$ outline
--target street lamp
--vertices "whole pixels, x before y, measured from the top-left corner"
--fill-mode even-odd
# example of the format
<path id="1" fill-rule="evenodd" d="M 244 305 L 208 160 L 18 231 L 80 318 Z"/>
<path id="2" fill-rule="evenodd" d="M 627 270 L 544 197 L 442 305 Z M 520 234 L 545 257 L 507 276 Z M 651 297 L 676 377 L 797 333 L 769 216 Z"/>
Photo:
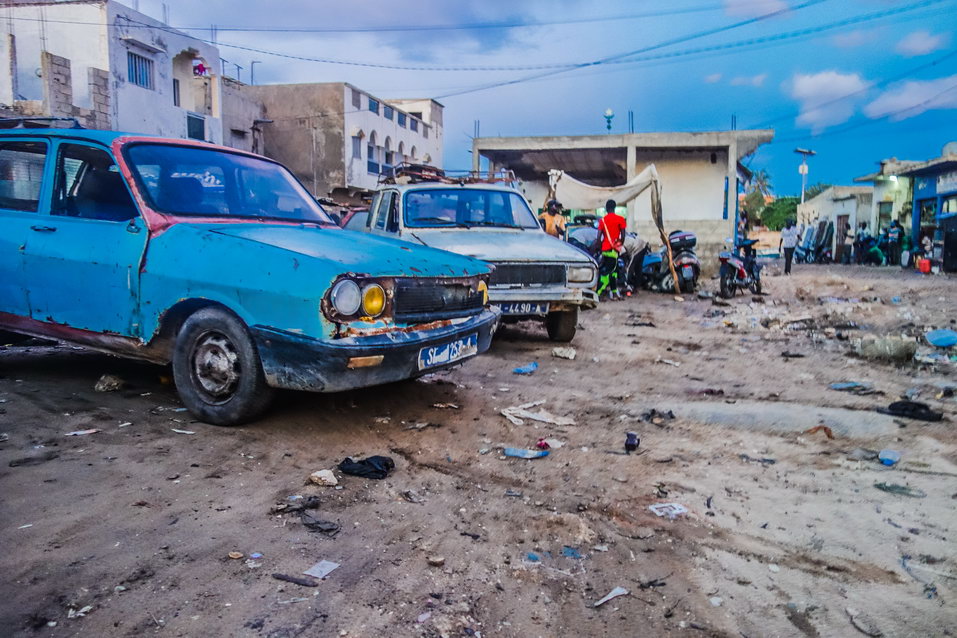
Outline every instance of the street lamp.
<path id="1" fill-rule="evenodd" d="M 816 155 L 815 151 L 807 149 L 797 148 L 794 152 L 802 155 L 802 162 L 799 168 L 799 173 L 802 177 L 801 203 L 805 203 L 805 193 L 807 182 L 808 169 L 807 160 L 808 156 Z"/>
<path id="2" fill-rule="evenodd" d="M 614 113 L 611 108 L 607 108 L 603 115 L 606 121 L 606 130 L 610 133 L 612 125 L 612 121 L 614 117 Z"/>
<path id="3" fill-rule="evenodd" d="M 250 85 L 255 85 L 255 65 L 263 62 L 255 60 L 250 63 Z"/>

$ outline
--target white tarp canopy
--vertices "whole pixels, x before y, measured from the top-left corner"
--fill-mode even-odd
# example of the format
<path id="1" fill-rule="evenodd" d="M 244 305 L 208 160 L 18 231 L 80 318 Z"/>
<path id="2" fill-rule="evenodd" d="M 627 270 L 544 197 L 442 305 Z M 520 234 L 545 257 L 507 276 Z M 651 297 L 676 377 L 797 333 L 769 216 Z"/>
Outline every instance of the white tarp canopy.
<path id="1" fill-rule="evenodd" d="M 593 186 L 580 181 L 568 175 L 564 171 L 553 169 L 549 171 L 549 185 L 555 197 L 562 205 L 566 209 L 591 210 L 603 208 L 607 200 L 611 199 L 615 200 L 617 204 L 622 205 L 637 197 L 652 185 L 658 182 L 658 176 L 656 167 L 652 164 L 626 183 L 620 186 L 606 187 Z"/>

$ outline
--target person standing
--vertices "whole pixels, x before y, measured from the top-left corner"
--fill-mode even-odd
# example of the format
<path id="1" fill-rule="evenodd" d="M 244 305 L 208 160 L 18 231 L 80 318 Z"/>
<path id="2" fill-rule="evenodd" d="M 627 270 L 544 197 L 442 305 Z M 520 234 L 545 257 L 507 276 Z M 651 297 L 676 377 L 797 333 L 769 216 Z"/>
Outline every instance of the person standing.
<path id="1" fill-rule="evenodd" d="M 865 221 L 860 224 L 856 239 L 855 252 L 856 262 L 861 265 L 864 261 L 865 255 L 869 248 L 870 234 L 867 229 L 867 222 Z"/>
<path id="2" fill-rule="evenodd" d="M 793 220 L 788 220 L 784 228 L 781 232 L 781 236 L 779 242 L 779 253 L 783 249 L 785 260 L 785 268 L 784 273 L 790 276 L 793 258 L 796 247 L 800 241 L 800 231 Z"/>
<path id="3" fill-rule="evenodd" d="M 893 220 L 888 228 L 887 243 L 887 265 L 899 265 L 901 254 L 901 240 L 902 230 L 897 220 Z"/>
<path id="4" fill-rule="evenodd" d="M 843 241 L 842 264 L 847 266 L 851 263 L 855 246 L 855 232 L 853 227 L 849 224 L 845 230 L 845 233 Z"/>
<path id="5" fill-rule="evenodd" d="M 538 217 L 546 233 L 560 239 L 564 239 L 566 228 L 566 221 L 562 211 L 562 204 L 553 198 L 547 202 L 546 210 Z"/>
<path id="6" fill-rule="evenodd" d="M 619 290 L 618 271 L 619 254 L 623 249 L 626 226 L 626 220 L 615 212 L 617 205 L 616 201 L 609 199 L 605 206 L 606 214 L 599 222 L 598 228 L 602 238 L 601 251 L 601 262 L 599 266 L 600 282 L 597 292 L 600 297 L 607 291 L 611 299 L 620 299 L 621 295 Z"/>

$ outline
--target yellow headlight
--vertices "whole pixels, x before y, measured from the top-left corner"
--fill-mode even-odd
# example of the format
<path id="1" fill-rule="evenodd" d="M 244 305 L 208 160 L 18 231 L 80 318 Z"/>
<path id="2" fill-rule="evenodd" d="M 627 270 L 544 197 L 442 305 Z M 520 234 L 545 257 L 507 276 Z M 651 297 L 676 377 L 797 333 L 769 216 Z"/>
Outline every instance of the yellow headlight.
<path id="1" fill-rule="evenodd" d="M 477 288 L 482 295 L 483 302 L 483 306 L 488 304 L 489 300 L 488 284 L 484 281 L 479 281 Z"/>
<path id="2" fill-rule="evenodd" d="M 384 311 L 386 303 L 386 298 L 384 289 L 379 284 L 369 284 L 363 288 L 362 295 L 362 308 L 365 315 L 373 317 L 377 317 Z"/>

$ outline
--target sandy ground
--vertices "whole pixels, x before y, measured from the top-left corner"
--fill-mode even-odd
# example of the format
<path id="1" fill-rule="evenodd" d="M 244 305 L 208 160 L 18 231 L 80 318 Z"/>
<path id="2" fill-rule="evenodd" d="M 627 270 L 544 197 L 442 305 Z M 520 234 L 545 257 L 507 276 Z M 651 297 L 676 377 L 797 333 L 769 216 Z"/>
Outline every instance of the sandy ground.
<path id="1" fill-rule="evenodd" d="M 950 325 L 957 314 L 957 280 L 885 269 L 797 266 L 793 277 L 768 276 L 766 297 L 737 296 L 727 308 L 698 298 L 679 303 L 651 292 L 584 314 L 573 361 L 554 358 L 540 328 L 516 327 L 501 333 L 489 354 L 439 376 L 341 395 L 284 394 L 266 420 L 232 430 L 191 422 L 159 368 L 61 345 L 0 348 L 0 561 L 0 636 L 624 636 L 638 635 L 743 636 L 940 636 L 957 634 L 957 401 L 936 394 L 957 380 L 954 364 L 876 363 L 847 354 L 863 334 L 921 335 L 926 327 Z M 397 468 L 382 481 L 340 475 L 340 489 L 307 484 L 309 473 L 373 453 L 392 456 Z M 296 514 L 269 513 L 292 495 L 319 496 L 314 516 L 342 525 L 334 539 L 306 530 Z M 894 419 L 873 411 L 910 390 L 946 416 L 941 423 Z M 511 424 L 499 410 L 542 398 L 552 414 L 575 419 L 575 425 Z M 323 558 L 342 565 L 314 588 L 274 580 L 272 573 L 299 574 Z M 535 461 L 503 457 L 501 446 L 532 448 L 540 437 L 556 437 L 566 445 Z M 848 457 L 856 448 L 900 450 L 904 460 L 895 468 Z M 869 381 L 880 394 L 857 396 L 827 389 L 829 382 Z M 96 393 L 92 386 L 103 373 L 119 374 L 128 384 L 118 392 Z M 671 520 L 649 512 L 650 504 L 682 503 L 689 511 Z M 901 484 L 927 494 L 922 498 L 885 493 L 875 483 Z M 640 432 L 640 455 L 622 455 L 625 430 Z M 619 585 L 631 593 L 596 608 L 593 603 Z M 534 360 L 541 366 L 533 376 L 516 376 L 511 369 Z M 835 439 L 803 431 L 819 422 L 832 427 Z M 675 412 L 675 419 L 642 418 L 651 409 Z M 90 427 L 100 432 L 68 438 L 65 433 Z"/>

